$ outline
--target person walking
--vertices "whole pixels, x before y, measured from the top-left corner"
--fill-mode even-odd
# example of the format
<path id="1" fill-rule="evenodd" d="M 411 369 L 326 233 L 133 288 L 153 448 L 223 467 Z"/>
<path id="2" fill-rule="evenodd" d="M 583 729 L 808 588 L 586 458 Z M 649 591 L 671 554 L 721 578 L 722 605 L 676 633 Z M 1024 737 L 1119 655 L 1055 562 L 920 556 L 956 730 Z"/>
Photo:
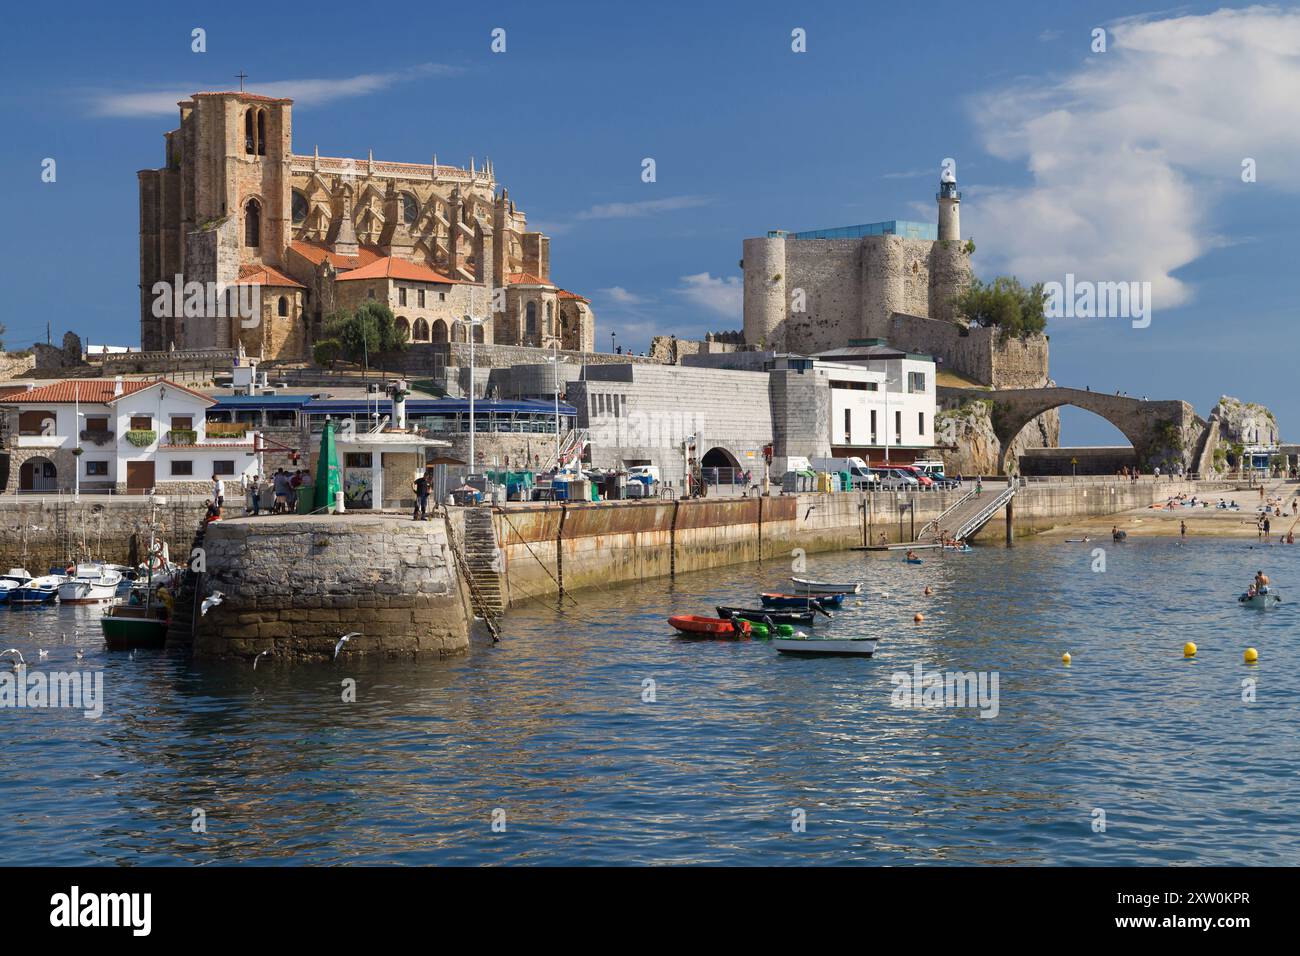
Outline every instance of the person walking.
<path id="1" fill-rule="evenodd" d="M 418 471 L 415 479 L 411 482 L 411 487 L 415 494 L 416 501 L 412 520 L 421 521 L 427 520 L 427 506 L 430 486 L 427 474 Z"/>
<path id="2" fill-rule="evenodd" d="M 260 512 L 260 505 L 263 485 L 260 476 L 253 475 L 249 487 L 249 496 L 251 504 L 251 512 L 253 516 L 258 516 Z"/>
<path id="3" fill-rule="evenodd" d="M 212 479 L 212 501 L 219 514 L 224 504 L 224 482 L 218 475 L 214 473 Z"/>

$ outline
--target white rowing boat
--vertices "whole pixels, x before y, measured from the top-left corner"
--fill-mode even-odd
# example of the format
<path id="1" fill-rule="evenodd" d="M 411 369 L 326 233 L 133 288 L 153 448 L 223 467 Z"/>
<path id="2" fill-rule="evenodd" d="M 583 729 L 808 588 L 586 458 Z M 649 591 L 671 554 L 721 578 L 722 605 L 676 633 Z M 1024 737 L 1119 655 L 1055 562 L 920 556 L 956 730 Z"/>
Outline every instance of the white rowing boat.
<path id="1" fill-rule="evenodd" d="M 811 656 L 850 656 L 869 657 L 873 656 L 877 643 L 877 639 L 866 637 L 833 638 L 795 635 L 791 637 L 776 637 L 771 640 L 772 645 L 781 653 Z"/>
<path id="2" fill-rule="evenodd" d="M 1239 596 L 1239 602 L 1242 607 L 1261 609 L 1276 609 L 1282 602 L 1281 596 L 1271 590 L 1265 593 L 1259 593 L 1249 596 L 1245 594 Z"/>
<path id="3" fill-rule="evenodd" d="M 799 592 L 818 594 L 855 594 L 860 593 L 862 586 L 860 582 L 852 583 L 836 583 L 816 581 L 792 576 L 791 580 Z"/>

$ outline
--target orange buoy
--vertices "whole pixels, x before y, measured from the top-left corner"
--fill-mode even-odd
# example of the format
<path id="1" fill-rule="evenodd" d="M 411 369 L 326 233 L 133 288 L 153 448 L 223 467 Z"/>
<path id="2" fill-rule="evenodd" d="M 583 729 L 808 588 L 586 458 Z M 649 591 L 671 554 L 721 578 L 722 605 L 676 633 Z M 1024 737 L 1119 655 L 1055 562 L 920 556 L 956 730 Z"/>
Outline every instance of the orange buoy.
<path id="1" fill-rule="evenodd" d="M 914 623 L 920 623 L 924 621 L 924 615 L 918 612 L 914 616 Z"/>

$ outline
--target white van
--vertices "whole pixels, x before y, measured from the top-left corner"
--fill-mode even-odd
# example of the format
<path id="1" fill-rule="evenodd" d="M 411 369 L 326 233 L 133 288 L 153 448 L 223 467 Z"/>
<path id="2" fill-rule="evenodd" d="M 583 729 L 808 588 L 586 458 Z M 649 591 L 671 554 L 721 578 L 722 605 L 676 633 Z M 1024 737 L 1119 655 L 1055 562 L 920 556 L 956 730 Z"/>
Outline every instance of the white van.
<path id="1" fill-rule="evenodd" d="M 874 489 L 879 483 L 879 478 L 860 457 L 849 456 L 841 458 L 810 458 L 809 463 L 811 468 L 818 471 L 835 473 L 844 472 L 849 472 L 854 489 Z"/>
<path id="2" fill-rule="evenodd" d="M 629 480 L 635 480 L 643 482 L 647 484 L 658 483 L 661 479 L 659 467 L 652 465 L 637 465 L 627 468 L 627 475 Z"/>

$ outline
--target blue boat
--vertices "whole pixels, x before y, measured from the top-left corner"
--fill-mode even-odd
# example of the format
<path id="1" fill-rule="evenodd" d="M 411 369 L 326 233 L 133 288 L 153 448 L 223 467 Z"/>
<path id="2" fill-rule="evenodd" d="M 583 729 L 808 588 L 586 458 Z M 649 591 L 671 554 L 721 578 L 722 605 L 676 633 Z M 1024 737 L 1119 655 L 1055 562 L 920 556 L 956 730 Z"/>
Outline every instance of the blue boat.
<path id="1" fill-rule="evenodd" d="M 837 608 L 843 603 L 844 594 L 810 596 L 768 592 L 759 594 L 763 605 L 769 607 L 781 607 L 806 608 L 815 605 L 825 608 Z"/>
<path id="2" fill-rule="evenodd" d="M 52 603 L 57 599 L 59 585 L 68 579 L 63 575 L 47 575 L 27 580 L 9 591 L 9 603 L 14 604 L 43 604 Z"/>

